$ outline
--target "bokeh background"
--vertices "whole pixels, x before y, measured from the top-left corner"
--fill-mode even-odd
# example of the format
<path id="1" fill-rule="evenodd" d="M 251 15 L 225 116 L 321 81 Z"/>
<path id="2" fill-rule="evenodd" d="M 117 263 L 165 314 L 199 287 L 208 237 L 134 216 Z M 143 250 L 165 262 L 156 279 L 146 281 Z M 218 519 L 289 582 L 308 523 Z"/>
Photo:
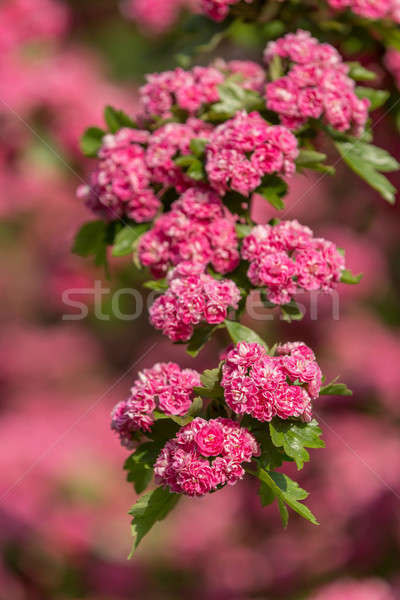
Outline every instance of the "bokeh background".
<path id="1" fill-rule="evenodd" d="M 349 268 L 365 275 L 360 285 L 340 287 L 338 319 L 332 311 L 332 298 L 319 298 L 317 319 L 309 318 L 309 298 L 299 298 L 308 311 L 303 322 L 287 325 L 257 308 L 259 319 L 246 315 L 247 323 L 272 341 L 301 339 L 314 348 L 328 377 L 339 375 L 354 391 L 354 397 L 319 399 L 316 409 L 328 448 L 312 452 L 312 462 L 300 473 L 289 473 L 311 492 L 309 505 L 322 523 L 316 528 L 292 514 L 287 532 L 282 531 L 276 506 L 261 509 L 253 482 L 247 481 L 203 499 L 186 501 L 148 536 L 131 561 L 126 558 L 130 549 L 129 508 L 135 501 L 135 491 L 125 480 L 122 465 L 127 454 L 109 428 L 111 407 L 127 393 L 139 369 L 167 359 L 200 369 L 212 367 L 225 340 L 217 340 L 193 362 L 180 346 L 173 346 L 149 327 L 146 312 L 133 321 L 117 319 L 111 309 L 112 291 L 124 287 L 138 288 L 145 278 L 128 259 L 113 261 L 111 282 L 88 261 L 70 254 L 74 232 L 91 217 L 75 195 L 76 187 L 84 181 L 91 163 L 79 154 L 78 139 L 88 125 L 102 125 L 102 108 L 107 103 L 134 114 L 138 88 L 146 72 L 173 67 L 187 48 L 193 49 L 211 37 L 217 26 L 198 28 L 198 21 L 184 19 L 179 12 L 195 3 L 184 1 L 127 0 L 121 5 L 111 0 L 2 0 L 0 7 L 0 299 L 2 330 L 0 340 L 0 600 L 95 600 L 192 598 L 196 600 L 266 599 L 385 600 L 400 598 L 400 317 L 399 208 L 387 205 L 339 162 L 336 178 L 295 176 L 283 218 L 296 218 L 346 249 Z M 254 38 L 243 24 L 232 29 L 230 40 L 198 57 L 204 63 L 217 55 L 258 58 L 265 40 Z M 375 135 L 378 142 L 400 159 L 399 136 L 391 113 L 376 115 Z M 90 307 L 84 320 L 70 320 L 77 312 L 63 303 L 63 290 L 87 288 L 76 297 Z M 111 290 L 102 297 L 103 319 L 95 318 L 92 292 L 95 279 Z M 274 216 L 274 210 L 255 200 L 254 217 L 261 222 Z M 386 77 L 376 57 L 365 57 L 384 82 Z M 121 310 L 135 312 L 134 298 L 121 297 Z"/>

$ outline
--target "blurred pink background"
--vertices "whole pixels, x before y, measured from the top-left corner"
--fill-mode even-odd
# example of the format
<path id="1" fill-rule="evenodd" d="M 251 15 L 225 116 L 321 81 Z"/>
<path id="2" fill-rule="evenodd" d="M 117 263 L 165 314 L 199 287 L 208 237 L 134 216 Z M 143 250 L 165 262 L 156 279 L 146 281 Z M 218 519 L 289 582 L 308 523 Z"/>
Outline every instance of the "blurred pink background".
<path id="1" fill-rule="evenodd" d="M 111 283 L 90 262 L 70 254 L 74 232 L 91 216 L 75 197 L 75 189 L 84 180 L 88 161 L 79 155 L 78 138 L 89 124 L 102 125 L 102 107 L 108 102 L 133 114 L 142 71 L 164 67 L 166 37 L 157 42 L 152 35 L 172 26 L 183 2 L 175 2 L 158 21 L 147 23 L 139 0 L 134 10 L 125 3 L 121 13 L 117 2 L 101 2 L 95 11 L 90 1 L 64 3 L 53 0 L 4 0 L 0 7 L 0 262 L 1 266 L 0 411 L 0 600 L 116 600 L 128 598 L 218 600 L 242 599 L 389 600 L 400 598 L 399 552 L 400 548 L 400 413 L 399 208 L 388 206 L 340 163 L 337 178 L 296 176 L 283 218 L 296 218 L 345 248 L 351 270 L 365 273 L 360 286 L 339 288 L 339 320 L 333 319 L 329 297 L 318 301 L 318 318 L 288 325 L 278 321 L 246 321 L 272 341 L 301 339 L 315 348 L 328 377 L 339 375 L 354 391 L 354 397 L 320 399 L 315 407 L 328 448 L 312 452 L 312 460 L 301 473 L 289 472 L 311 492 L 310 505 L 322 524 L 317 528 L 291 515 L 288 531 L 282 531 L 276 505 L 262 509 L 250 480 L 203 499 L 187 500 L 164 522 L 156 526 L 129 563 L 126 559 L 130 546 L 129 509 L 136 497 L 121 468 L 126 454 L 109 428 L 111 407 L 127 393 L 138 370 L 166 357 L 200 370 L 213 365 L 219 349 L 217 341 L 195 361 L 149 328 L 146 312 L 133 322 L 115 319 L 109 309 L 111 293 L 104 296 L 103 309 L 110 319 L 98 321 L 93 314 L 93 295 L 86 293 L 79 297 L 90 307 L 85 320 L 64 320 L 62 314 L 74 315 L 62 300 L 63 291 L 72 288 L 90 288 L 97 279 L 110 289 L 130 286 L 139 289 L 142 276 L 125 259 L 113 262 Z M 399 146 L 390 115 L 375 128 L 378 141 L 400 159 Z M 253 217 L 263 222 L 276 214 L 257 200 Z M 138 65 L 145 54 L 149 63 Z M 134 310 L 128 298 L 126 308 Z"/>

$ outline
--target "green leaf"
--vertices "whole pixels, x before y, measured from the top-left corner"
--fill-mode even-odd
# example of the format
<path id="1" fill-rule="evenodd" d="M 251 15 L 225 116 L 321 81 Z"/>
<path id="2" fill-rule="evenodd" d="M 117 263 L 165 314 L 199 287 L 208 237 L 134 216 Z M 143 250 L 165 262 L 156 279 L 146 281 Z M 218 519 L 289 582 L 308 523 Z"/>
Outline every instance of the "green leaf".
<path id="1" fill-rule="evenodd" d="M 323 153 L 312 150 L 303 149 L 299 151 L 298 156 L 296 160 L 296 164 L 301 167 L 306 167 L 314 164 L 323 162 L 327 159 L 327 155 Z"/>
<path id="2" fill-rule="evenodd" d="M 157 522 L 163 520 L 176 505 L 180 498 L 179 494 L 172 494 L 166 488 L 159 487 L 154 490 L 143 495 L 132 508 L 129 513 L 133 518 L 131 528 L 134 540 L 132 550 L 129 556 L 130 559 L 134 552 L 143 538 Z"/>
<path id="3" fill-rule="evenodd" d="M 274 81 L 282 77 L 283 73 L 282 59 L 276 53 L 272 58 L 269 63 L 268 69 L 269 77 L 271 81 Z"/>
<path id="4" fill-rule="evenodd" d="M 223 83 L 218 86 L 220 101 L 212 105 L 208 114 L 206 115 L 208 119 L 214 119 L 221 120 L 235 115 L 237 111 L 244 110 L 249 111 L 260 109 L 265 107 L 262 99 L 259 93 L 252 90 L 247 90 L 233 81 L 228 79 Z"/>
<path id="5" fill-rule="evenodd" d="M 127 481 L 132 482 L 136 493 L 140 494 L 147 488 L 153 476 L 153 465 L 161 449 L 161 447 L 152 442 L 148 442 L 138 447 L 135 452 L 128 457 L 125 462 L 124 468 L 127 472 Z M 156 451 L 152 450 L 156 447 Z"/>
<path id="6" fill-rule="evenodd" d="M 215 369 L 209 370 L 205 370 L 201 375 L 201 379 L 202 387 L 194 387 L 194 393 L 206 398 L 218 398 L 223 397 L 223 389 L 220 385 L 221 369 L 221 365 Z"/>
<path id="7" fill-rule="evenodd" d="M 399 170 L 400 166 L 397 160 L 393 157 L 385 150 L 376 146 L 358 140 L 354 142 L 342 142 L 342 151 L 358 156 L 359 158 L 373 166 L 377 171 L 388 172 Z"/>
<path id="8" fill-rule="evenodd" d="M 267 485 L 262 481 L 260 481 L 259 491 L 258 491 L 262 506 L 264 507 L 271 504 L 275 501 L 276 497 L 276 496 L 269 486 Z"/>
<path id="9" fill-rule="evenodd" d="M 168 284 L 165 278 L 164 279 L 158 280 L 150 280 L 143 283 L 143 287 L 160 292 L 160 293 L 165 292 L 168 288 Z"/>
<path id="10" fill-rule="evenodd" d="M 97 157 L 98 150 L 99 150 L 102 144 L 102 140 L 105 134 L 105 131 L 97 127 L 89 127 L 84 133 L 80 141 L 80 147 L 82 152 L 85 156 L 92 157 Z"/>
<path id="11" fill-rule="evenodd" d="M 194 159 L 189 167 L 186 172 L 187 175 L 191 178 L 196 181 L 201 181 L 205 179 L 205 171 L 203 165 L 203 163 L 198 159 Z"/>
<path id="12" fill-rule="evenodd" d="M 340 280 L 342 283 L 351 284 L 358 284 L 362 278 L 364 274 L 353 275 L 351 271 L 346 269 L 342 271 L 342 272 Z"/>
<path id="13" fill-rule="evenodd" d="M 382 106 L 386 102 L 390 95 L 389 91 L 383 90 L 377 90 L 372 88 L 364 87 L 356 87 L 355 90 L 357 97 L 361 99 L 366 98 L 370 101 L 370 105 L 369 110 L 372 111 Z"/>
<path id="14" fill-rule="evenodd" d="M 242 424 L 243 426 L 247 426 L 252 432 L 260 446 L 261 452 L 260 456 L 257 459 L 258 464 L 265 469 L 272 470 L 281 466 L 284 461 L 289 461 L 293 460 L 283 451 L 283 448 L 279 448 L 274 445 L 268 430 L 265 424 L 263 424 L 264 429 L 260 429 L 252 430 L 251 421 L 249 417 L 244 417 Z M 256 426 L 256 427 L 260 426 L 258 421 Z M 250 420 L 250 426 L 247 425 Z"/>
<path id="15" fill-rule="evenodd" d="M 153 414 L 156 421 L 161 420 L 169 419 L 180 426 L 181 427 L 191 422 L 192 418 L 189 416 L 185 416 L 169 415 L 162 412 L 156 411 L 154 411 Z"/>
<path id="16" fill-rule="evenodd" d="M 268 347 L 265 341 L 255 332 L 249 328 L 237 322 L 225 320 L 225 325 L 232 340 L 236 344 L 241 341 L 252 343 L 257 343 L 263 346 L 268 351 Z"/>
<path id="17" fill-rule="evenodd" d="M 306 491 L 302 489 L 299 485 L 284 474 L 265 470 L 259 469 L 256 476 L 264 483 L 269 486 L 278 499 L 280 499 L 282 503 L 286 504 L 301 516 L 315 525 L 318 525 L 318 521 L 311 511 L 303 504 L 299 500 L 305 499 L 308 495 Z"/>
<path id="18" fill-rule="evenodd" d="M 191 151 L 194 156 L 198 157 L 198 158 L 203 156 L 208 140 L 203 138 L 193 138 L 190 142 L 189 146 Z"/>
<path id="19" fill-rule="evenodd" d="M 190 408 L 187 414 L 188 416 L 195 417 L 199 415 L 202 411 L 203 407 L 203 402 L 202 398 L 198 396 L 194 398 Z"/>
<path id="20" fill-rule="evenodd" d="M 285 529 L 287 528 L 288 524 L 289 517 L 289 513 L 285 504 L 281 498 L 278 498 L 278 505 L 283 527 Z"/>
<path id="21" fill-rule="evenodd" d="M 104 115 L 104 119 L 111 133 L 115 133 L 124 127 L 135 128 L 135 124 L 129 116 L 121 110 L 117 110 L 111 106 L 105 106 Z"/>
<path id="22" fill-rule="evenodd" d="M 341 383 L 332 382 L 321 388 L 319 394 L 322 395 L 340 395 L 349 396 L 354 393 L 345 385 L 347 384 Z"/>
<path id="23" fill-rule="evenodd" d="M 382 197 L 392 205 L 395 201 L 396 189 L 385 176 L 379 173 L 368 154 L 366 157 L 360 155 L 359 143 L 347 142 L 342 142 L 336 141 L 335 144 L 340 154 L 349 167 L 363 179 L 372 187 L 379 192 Z"/>
<path id="24" fill-rule="evenodd" d="M 305 316 L 300 310 L 297 304 L 293 299 L 291 302 L 285 305 L 281 305 L 280 308 L 282 319 L 285 321 L 290 322 L 294 320 L 300 320 Z"/>
<path id="25" fill-rule="evenodd" d="M 73 245 L 72 250 L 73 253 L 83 257 L 94 256 L 96 266 L 107 265 L 107 249 L 108 225 L 103 221 L 97 220 L 86 223 L 82 226 L 76 235 Z"/>
<path id="26" fill-rule="evenodd" d="M 361 65 L 357 62 L 351 62 L 347 63 L 349 67 L 349 71 L 348 75 L 353 79 L 357 81 L 370 81 L 376 79 L 376 73 L 367 69 Z"/>
<path id="27" fill-rule="evenodd" d="M 218 326 L 212 325 L 200 325 L 196 327 L 187 347 L 187 353 L 195 358 L 210 338 Z"/>
<path id="28" fill-rule="evenodd" d="M 275 418 L 269 425 L 271 438 L 273 443 L 276 447 L 282 447 L 287 455 L 294 459 L 299 470 L 303 468 L 305 462 L 309 461 L 309 454 L 305 448 L 321 448 L 325 446 L 324 442 L 320 439 L 321 431 L 316 420 L 314 420 L 309 423 L 303 423 L 291 421 L 286 421 Z"/>
<path id="29" fill-rule="evenodd" d="M 278 210 L 282 210 L 285 206 L 282 197 L 286 195 L 288 190 L 288 187 L 285 181 L 278 177 L 279 176 L 271 175 L 270 176 L 264 177 L 261 186 L 257 188 L 256 192 L 265 198 L 272 206 Z"/>
<path id="30" fill-rule="evenodd" d="M 235 225 L 236 233 L 239 239 L 242 239 L 251 233 L 252 227 L 252 226 L 244 224 L 238 223 Z"/>
<path id="31" fill-rule="evenodd" d="M 141 223 L 139 224 L 129 224 L 124 227 L 120 230 L 116 236 L 112 252 L 112 255 L 116 257 L 126 255 L 133 252 L 133 246 L 137 239 L 145 232 L 150 228 L 150 223 Z"/>

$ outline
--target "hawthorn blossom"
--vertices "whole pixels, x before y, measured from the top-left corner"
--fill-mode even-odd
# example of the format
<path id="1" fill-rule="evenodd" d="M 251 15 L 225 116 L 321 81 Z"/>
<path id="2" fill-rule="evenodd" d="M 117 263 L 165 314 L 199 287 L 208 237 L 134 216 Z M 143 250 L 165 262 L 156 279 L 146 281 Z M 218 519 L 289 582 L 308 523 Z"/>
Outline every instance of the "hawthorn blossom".
<path id="1" fill-rule="evenodd" d="M 120 402 L 113 408 L 111 428 L 118 433 L 122 445 L 132 448 L 132 433 L 139 431 L 149 431 L 155 420 L 154 413 L 155 409 L 168 415 L 185 415 L 190 408 L 193 397 L 193 388 L 200 385 L 200 375 L 193 369 L 181 369 L 176 363 L 169 362 L 165 363 L 157 363 L 152 367 L 138 373 L 138 377 L 130 391 L 129 399 Z"/>
<path id="2" fill-rule="evenodd" d="M 155 328 L 159 329 L 173 341 L 186 341 L 190 339 L 194 331 L 194 327 L 202 322 L 215 325 L 222 323 L 226 319 L 229 308 L 237 309 L 240 298 L 240 291 L 233 281 L 226 279 L 217 280 L 202 272 L 204 266 L 194 263 L 180 263 L 171 273 L 169 279 L 169 286 L 166 292 L 155 300 L 149 311 L 151 323 Z"/>
<path id="3" fill-rule="evenodd" d="M 310 228 L 300 225 L 296 220 L 291 221 L 282 221 L 277 225 L 258 225 L 254 227 L 249 235 L 244 238 L 241 253 L 242 258 L 250 262 L 247 275 L 253 286 L 265 288 L 267 298 L 272 303 L 282 305 L 289 303 L 298 291 L 328 291 L 335 288 L 345 267 L 344 257 L 333 243 L 322 238 L 315 238 Z"/>
<path id="4" fill-rule="evenodd" d="M 299 30 L 295 33 L 290 33 L 279 39 L 268 44 L 263 57 L 268 65 L 275 55 L 290 62 L 286 74 L 266 84 L 266 105 L 268 109 L 278 113 L 282 123 L 291 129 L 297 129 L 306 123 L 309 118 L 323 118 L 325 122 L 340 131 L 349 131 L 355 135 L 361 135 L 368 117 L 369 99 L 358 99 L 355 93 L 355 83 L 348 75 L 349 67 L 343 63 L 341 56 L 334 47 L 326 43 L 321 43 L 307 31 Z"/>
<path id="5" fill-rule="evenodd" d="M 174 266 L 183 261 L 188 261 L 205 265 L 211 263 L 214 269 L 220 273 L 226 273 L 235 269 L 239 262 L 238 241 L 235 229 L 235 218 L 223 204 L 219 197 L 214 191 L 200 187 L 194 187 L 187 190 L 178 200 L 173 203 L 169 212 L 162 215 L 156 220 L 152 229 L 142 236 L 138 249 L 139 260 L 145 266 L 150 267 L 152 274 L 156 277 L 163 277 L 170 266 Z"/>
<path id="6" fill-rule="evenodd" d="M 228 189 L 232 189 L 248 197 L 260 184 L 264 175 L 276 173 L 284 175 L 292 175 L 295 170 L 295 160 L 298 154 L 297 139 L 288 129 L 282 126 L 271 126 L 255 111 L 248 114 L 244 111 L 240 111 L 231 119 L 220 125 L 211 133 L 206 149 L 206 170 L 210 183 L 220 194 L 224 194 Z"/>
<path id="7" fill-rule="evenodd" d="M 104 136 L 101 147 L 98 153 L 99 161 L 95 171 L 91 173 L 89 185 L 83 185 L 78 188 L 78 197 L 85 200 L 88 207 L 96 214 L 108 220 L 114 220 L 127 217 L 139 223 L 152 220 L 160 207 L 160 202 L 150 186 L 151 178 L 151 173 L 146 163 L 144 145 L 149 140 L 149 132 L 127 128 L 123 128 L 114 134 L 108 134 Z"/>
<path id="8" fill-rule="evenodd" d="M 176 154 L 185 155 L 190 154 L 190 141 L 194 138 L 207 138 L 212 130 L 211 126 L 195 118 L 190 118 L 184 123 L 169 123 L 159 128 L 150 136 L 145 157 L 147 166 L 151 171 L 152 181 L 167 187 L 175 187 L 178 192 L 183 192 L 188 188 L 193 186 L 194 180 L 187 176 L 180 167 L 175 164 L 174 159 Z"/>
<path id="9" fill-rule="evenodd" d="M 299 343 L 283 346 L 277 348 L 277 356 L 269 356 L 264 347 L 256 343 L 239 342 L 236 346 L 226 353 L 223 367 L 221 384 L 224 389 L 225 400 L 229 407 L 238 415 L 247 414 L 261 421 L 270 421 L 276 416 L 282 419 L 299 418 L 306 422 L 310 421 L 312 417 L 312 409 L 311 402 L 318 397 L 322 379 L 321 371 L 312 352 L 305 344 Z"/>
<path id="10" fill-rule="evenodd" d="M 199 417 L 179 430 L 175 438 L 168 441 L 158 457 L 154 467 L 156 482 L 170 488 L 171 492 L 183 494 L 190 496 L 202 496 L 210 492 L 220 489 L 226 485 L 233 485 L 244 476 L 243 462 L 251 462 L 253 456 L 258 456 L 260 452 L 257 442 L 249 431 L 230 419 L 219 418 L 208 421 Z"/>
<path id="11" fill-rule="evenodd" d="M 186 71 L 179 67 L 172 71 L 150 74 L 146 76 L 146 84 L 140 88 L 140 98 L 142 111 L 146 118 L 158 117 L 163 119 L 172 117 L 174 107 L 184 110 L 190 115 L 194 116 L 203 104 L 215 102 L 219 99 L 218 86 L 226 79 L 221 71 L 213 67 L 195 66 L 192 70 Z"/>

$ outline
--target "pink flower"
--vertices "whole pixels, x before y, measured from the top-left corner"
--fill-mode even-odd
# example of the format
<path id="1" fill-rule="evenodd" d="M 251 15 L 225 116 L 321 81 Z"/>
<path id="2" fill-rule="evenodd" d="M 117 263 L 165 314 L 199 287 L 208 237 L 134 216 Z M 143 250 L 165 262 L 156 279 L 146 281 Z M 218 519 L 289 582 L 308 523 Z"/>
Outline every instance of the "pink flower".
<path id="1" fill-rule="evenodd" d="M 78 190 L 78 196 L 86 201 L 87 206 L 95 213 L 108 220 L 115 220 L 127 217 L 137 222 L 151 221 L 160 207 L 160 203 L 154 192 L 150 187 L 151 174 L 145 159 L 145 151 L 143 146 L 148 140 L 148 132 L 125 128 L 113 135 L 109 134 L 103 137 L 103 142 L 98 154 L 99 162 L 97 167 L 90 177 L 90 185 L 81 186 Z"/>
<path id="2" fill-rule="evenodd" d="M 274 227 L 258 225 L 244 238 L 241 251 L 243 259 L 248 260 L 250 264 L 247 275 L 252 284 L 257 287 L 265 287 L 267 298 L 275 304 L 286 304 L 292 299 L 298 291 L 314 291 L 318 290 L 327 291 L 334 288 L 340 280 L 345 264 L 344 259 L 334 244 L 321 238 L 314 238 L 311 230 L 301 225 L 296 221 L 283 221 Z"/>
<path id="3" fill-rule="evenodd" d="M 226 353 L 225 362 L 222 369 L 222 377 L 221 384 L 224 389 L 225 400 L 229 407 L 237 414 L 248 414 L 260 421 L 270 421 L 276 416 L 283 419 L 294 418 L 300 418 L 304 421 L 311 421 L 312 415 L 311 398 L 318 398 L 322 378 L 320 369 L 311 350 L 302 343 L 293 343 L 278 347 L 278 351 L 287 355 L 271 357 L 262 346 L 256 343 L 248 344 L 242 342 Z"/>
<path id="4" fill-rule="evenodd" d="M 195 326 L 204 321 L 210 324 L 219 324 L 226 318 L 228 308 L 237 308 L 240 297 L 240 291 L 232 280 L 215 280 L 211 275 L 190 273 L 190 264 L 182 263 L 169 275 L 169 288 L 162 296 L 156 299 L 150 309 L 150 321 L 155 328 L 160 329 L 174 342 L 190 340 Z"/>
<path id="5" fill-rule="evenodd" d="M 169 487 L 172 492 L 184 494 L 190 496 L 201 496 L 218 489 L 227 484 L 233 485 L 244 476 L 243 462 L 250 462 L 254 456 L 258 456 L 260 452 L 257 442 L 251 434 L 237 423 L 229 419 L 219 418 L 208 421 L 199 417 L 179 430 L 174 439 L 168 441 L 158 457 L 154 467 L 156 482 Z"/>
<path id="6" fill-rule="evenodd" d="M 210 183 L 220 194 L 224 194 L 229 188 L 247 196 L 259 186 L 264 175 L 274 173 L 286 175 L 291 174 L 295 171 L 294 161 L 298 154 L 296 137 L 289 131 L 282 127 L 268 125 L 258 112 L 248 114 L 243 111 L 237 113 L 235 117 L 218 126 L 210 135 L 206 150 L 206 170 Z"/>
<path id="7" fill-rule="evenodd" d="M 206 425 L 196 434 L 195 439 L 198 449 L 203 456 L 215 456 L 220 454 L 223 450 L 224 436 L 222 428 L 218 423 L 211 422 Z"/>
<path id="8" fill-rule="evenodd" d="M 176 265 L 183 261 L 187 261 L 204 267 L 210 263 L 217 272 L 224 274 L 235 269 L 239 262 L 238 241 L 235 229 L 235 218 L 224 205 L 216 193 L 205 187 L 191 187 L 178 200 L 173 203 L 169 212 L 162 215 L 155 222 L 153 228 L 140 239 L 138 254 L 140 262 L 144 265 L 150 267 L 152 274 L 156 277 L 163 277 L 170 266 Z"/>
<path id="9" fill-rule="evenodd" d="M 329 124 L 341 131 L 350 131 L 355 135 L 361 135 L 368 117 L 369 100 L 358 99 L 354 92 L 355 82 L 347 75 L 348 69 L 335 48 L 328 44 L 321 44 L 307 32 L 300 30 L 295 34 L 291 33 L 267 45 L 264 54 L 265 61 L 269 63 L 276 55 L 289 61 L 287 72 L 284 76 L 266 84 L 266 104 L 268 109 L 276 112 L 280 117 L 282 124 L 292 129 L 297 129 L 306 123 L 309 118 L 322 118 Z"/>
<path id="10" fill-rule="evenodd" d="M 193 397 L 193 388 L 200 385 L 200 376 L 196 371 L 189 369 L 181 369 L 177 364 L 171 362 L 167 363 L 156 363 L 152 368 L 141 371 L 132 388 L 129 399 L 118 403 L 113 410 L 111 428 L 119 434 L 122 445 L 131 448 L 133 444 L 132 433 L 139 430 L 149 431 L 154 422 L 154 411 L 158 410 L 168 415 L 185 415 L 189 410 Z"/>

